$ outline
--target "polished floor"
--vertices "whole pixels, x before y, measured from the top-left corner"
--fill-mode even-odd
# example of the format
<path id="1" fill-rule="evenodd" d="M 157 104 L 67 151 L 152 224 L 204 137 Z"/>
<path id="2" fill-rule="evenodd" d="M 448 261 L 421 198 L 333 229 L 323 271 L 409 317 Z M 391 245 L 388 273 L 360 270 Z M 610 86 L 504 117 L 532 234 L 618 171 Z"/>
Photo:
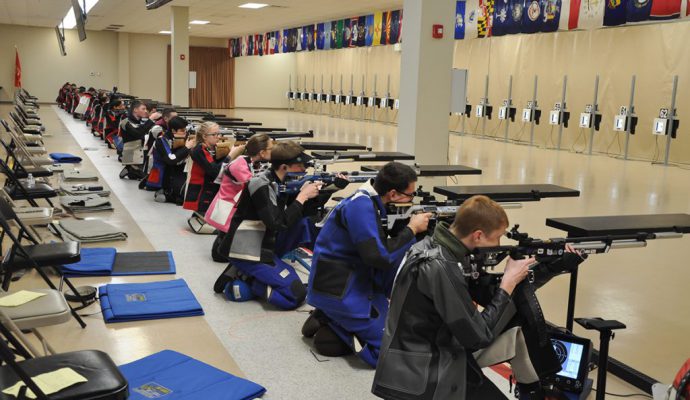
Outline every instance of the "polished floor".
<path id="1" fill-rule="evenodd" d="M 89 347 L 107 350 L 119 364 L 165 348 L 175 349 L 234 373 L 240 372 L 270 389 L 265 398 L 272 399 L 322 398 L 345 399 L 374 398 L 369 393 L 373 372 L 354 358 L 330 359 L 313 356 L 298 331 L 309 307 L 293 312 L 279 312 L 257 302 L 229 303 L 211 291 L 212 283 L 225 266 L 211 262 L 209 251 L 212 237 L 191 234 L 186 226 L 187 212 L 172 205 L 154 203 L 151 193 L 138 190 L 134 182 L 120 180 L 117 176 L 120 169 L 115 157 L 87 132 L 86 128 L 54 107 L 44 106 L 40 113 L 53 136 L 45 141 L 51 151 L 71 151 L 85 158 L 82 168 L 96 168 L 105 183 L 112 189 L 117 211 L 107 216 L 107 220 L 125 228 L 130 236 L 127 242 L 112 243 L 115 247 L 125 250 L 173 250 L 178 266 L 178 277 L 185 278 L 207 312 L 204 317 L 131 323 L 106 326 L 99 316 L 87 317 L 88 327 L 85 331 L 70 323 L 45 331 L 48 337 L 61 351 Z M 447 181 L 462 184 L 552 183 L 581 190 L 581 197 L 569 199 L 547 199 L 508 211 L 510 219 L 535 237 L 556 237 L 564 234 L 544 226 L 546 217 L 690 212 L 690 171 L 610 158 L 554 151 L 466 136 L 449 135 L 449 156 L 451 163 L 482 168 L 482 176 L 456 177 Z M 646 249 L 613 250 L 610 254 L 593 256 L 581 268 L 575 316 L 596 316 L 623 321 L 629 328 L 618 333 L 611 345 L 612 355 L 661 381 L 670 381 L 681 364 L 690 354 L 687 337 L 690 332 L 690 315 L 685 297 L 688 274 L 683 250 L 689 238 L 651 241 Z M 285 127 L 292 131 L 313 129 L 317 140 L 365 143 L 377 150 L 394 150 L 396 146 L 396 126 L 387 124 L 356 121 L 293 111 L 249 110 L 222 110 L 226 114 L 263 122 L 264 126 Z M 548 320 L 563 324 L 568 283 L 565 277 L 556 279 L 540 290 L 539 295 Z M 612 377 L 608 392 L 631 393 L 637 391 Z M 90 278 L 77 282 L 83 284 L 103 283 L 111 280 Z M 35 283 L 28 277 L 19 282 L 17 288 Z M 358 166 L 344 164 L 336 169 L 351 170 Z M 596 339 L 583 330 L 576 328 L 576 333 Z M 0 116 L 5 115 L 7 108 L 1 105 Z M 436 182 L 420 182 L 427 186 Z"/>

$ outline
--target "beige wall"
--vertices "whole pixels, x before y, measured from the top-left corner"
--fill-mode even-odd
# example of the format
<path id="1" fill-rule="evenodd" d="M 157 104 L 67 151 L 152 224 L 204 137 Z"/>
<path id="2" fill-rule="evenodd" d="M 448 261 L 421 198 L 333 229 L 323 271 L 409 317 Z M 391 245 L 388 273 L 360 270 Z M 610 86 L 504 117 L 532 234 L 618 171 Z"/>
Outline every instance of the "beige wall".
<path id="1" fill-rule="evenodd" d="M 599 103 L 603 117 L 601 131 L 595 134 L 594 151 L 622 155 L 625 138 L 623 134 L 618 135 L 612 130 L 613 118 L 621 105 L 628 105 L 631 75 L 637 74 L 635 106 L 639 119 L 637 134 L 632 137 L 630 143 L 630 156 L 651 160 L 656 156 L 663 160 L 665 137 L 657 138 L 651 134 L 653 118 L 658 117 L 659 108 L 670 106 L 673 75 L 679 75 L 678 97 L 676 106 L 681 121 L 678 137 L 672 144 L 671 161 L 690 162 L 690 113 L 690 21 L 575 32 L 560 32 L 552 34 L 518 35 L 482 40 L 456 41 L 454 67 L 469 69 L 469 100 L 474 104 L 483 96 L 485 74 L 490 73 L 489 98 L 492 104 L 499 105 L 506 96 L 509 74 L 514 76 L 513 99 L 519 110 L 532 98 L 534 74 L 539 75 L 538 102 L 543 111 L 541 125 L 535 129 L 535 143 L 552 146 L 557 139 L 557 130 L 548 125 L 548 112 L 556 101 L 560 101 L 563 75 L 568 75 L 567 105 L 571 113 L 570 127 L 563 132 L 563 147 L 570 149 L 581 150 L 585 148 L 584 138 L 590 135 L 578 127 L 579 114 L 584 111 L 585 105 L 592 102 L 595 76 L 600 74 Z M 511 125 L 510 136 L 516 138 L 522 128 L 522 140 L 529 140 L 529 127 L 519 122 Z M 499 121 L 495 118 L 488 122 L 486 132 L 503 135 L 503 127 L 496 129 Z M 474 132 L 477 120 L 471 117 L 466 124 L 467 131 Z M 458 117 L 451 117 L 451 128 L 459 130 L 460 124 Z"/>
<path id="2" fill-rule="evenodd" d="M 56 36 L 53 29 L 0 24 L 0 84 L 3 88 L 0 92 L 0 101 L 8 101 L 12 99 L 14 70 L 14 44 L 19 48 L 22 70 L 22 83 L 27 90 L 44 102 L 54 102 L 59 87 L 66 81 L 71 81 L 81 85 L 109 89 L 117 84 L 124 88 L 118 67 L 119 53 L 125 48 L 129 48 L 129 92 L 141 97 L 164 100 L 166 93 L 166 52 L 171 38 L 166 35 L 129 34 L 119 36 L 115 32 L 87 31 L 87 40 L 83 42 L 78 41 L 76 30 L 65 30 L 67 57 L 62 57 L 59 53 Z M 226 47 L 228 42 L 224 39 L 202 38 L 191 37 L 189 46 Z M 124 47 L 120 40 L 128 40 L 128 45 Z"/>
<path id="3" fill-rule="evenodd" d="M 288 83 L 290 75 L 295 79 L 297 53 L 287 53 L 260 57 L 256 56 L 248 57 L 239 57 L 235 59 L 235 107 L 278 108 L 287 108 L 288 104 L 285 94 L 288 90 Z"/>
<path id="4" fill-rule="evenodd" d="M 51 102 L 55 100 L 59 87 L 67 81 L 74 81 L 82 85 L 103 88 L 111 88 L 118 80 L 118 66 L 117 62 L 118 50 L 117 35 L 111 32 L 89 31 L 87 41 L 79 42 L 76 30 L 65 31 L 67 57 L 60 56 L 54 29 L 6 25 L 0 25 L 0 85 L 4 88 L 0 92 L 0 101 L 12 100 L 14 80 L 15 51 L 14 46 L 18 46 L 22 68 L 22 83 L 27 90 L 44 102 Z"/>

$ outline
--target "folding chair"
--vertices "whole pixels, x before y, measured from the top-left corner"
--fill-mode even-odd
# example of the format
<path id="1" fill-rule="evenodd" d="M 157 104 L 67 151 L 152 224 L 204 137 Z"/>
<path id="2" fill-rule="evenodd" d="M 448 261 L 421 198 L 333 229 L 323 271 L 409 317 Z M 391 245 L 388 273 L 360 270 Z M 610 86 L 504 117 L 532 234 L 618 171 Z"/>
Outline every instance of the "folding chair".
<path id="1" fill-rule="evenodd" d="M 34 125 L 26 123 L 21 117 L 14 112 L 9 113 L 10 118 L 17 127 L 24 133 L 40 134 L 44 131 L 44 127 L 40 124 L 34 124 Z"/>
<path id="2" fill-rule="evenodd" d="M 26 149 L 27 153 L 31 156 L 37 154 L 45 154 L 46 152 L 45 148 L 43 147 L 42 136 L 36 133 L 27 133 L 21 130 L 17 124 L 13 122 L 15 127 L 15 129 L 6 130 L 6 131 L 13 141 L 19 142 Z"/>
<path id="3" fill-rule="evenodd" d="M 91 304 L 81 296 L 77 289 L 68 278 L 63 275 L 60 266 L 66 264 L 70 264 L 80 261 L 80 243 L 71 241 L 63 242 L 40 243 L 29 235 L 25 224 L 19 219 L 9 203 L 0 197 L 0 227 L 4 231 L 0 235 L 0 244 L 6 236 L 13 243 L 0 264 L 0 272 L 2 276 L 2 290 L 8 291 L 14 273 L 29 268 L 35 269 L 51 289 L 62 291 L 63 283 L 71 290 L 75 298 L 79 299 L 84 308 Z M 49 269 L 55 272 L 60 278 L 59 288 L 55 286 L 43 269 Z M 70 305 L 71 314 L 83 328 L 87 325 Z M 10 223 L 14 224 L 18 229 L 17 235 L 13 233 Z M 26 238 L 30 244 L 24 245 L 20 242 Z"/>
<path id="4" fill-rule="evenodd" d="M 45 177 L 49 177 L 53 175 L 53 171 L 47 168 L 40 166 L 33 166 L 25 167 L 15 154 L 10 144 L 6 143 L 0 136 L 0 145 L 4 148 L 6 155 L 5 162 L 13 171 L 19 180 L 20 179 L 27 178 L 29 173 L 38 178 Z M 4 125 L 7 123 L 3 120 L 0 120 L 0 124 Z"/>
<path id="5" fill-rule="evenodd" d="M 27 125 L 42 125 L 40 118 L 35 112 L 30 112 L 16 104 L 14 108 L 17 113 Z"/>
<path id="6" fill-rule="evenodd" d="M 55 351 L 45 338 L 37 329 L 41 327 L 57 325 L 67 322 L 71 319 L 70 309 L 62 293 L 56 290 L 50 289 L 31 289 L 31 291 L 44 294 L 43 296 L 24 304 L 13 307 L 0 307 L 0 322 L 5 324 L 7 328 L 20 340 L 33 356 L 37 357 L 43 355 L 56 354 Z M 33 345 L 21 331 L 29 331 L 35 335 L 39 340 L 43 348 L 42 354 Z M 0 298 L 11 295 L 12 293 L 0 291 Z"/>
<path id="7" fill-rule="evenodd" d="M 13 344 L 14 350 L 4 340 L 0 340 L 0 357 L 7 365 L 0 367 L 0 381 L 4 389 L 19 381 L 24 383 L 18 395 L 19 400 L 27 399 L 26 393 L 29 388 L 39 400 L 76 400 L 80 399 L 99 400 L 126 400 L 129 396 L 128 383 L 112 360 L 106 353 L 95 350 L 86 350 L 71 352 L 36 358 L 30 358 L 20 361 L 16 360 L 17 345 Z M 87 382 L 79 383 L 47 396 L 31 377 L 61 369 L 67 366 L 85 378 Z M 0 323 L 0 333 L 11 343 L 16 340 L 4 325 Z"/>
<path id="8" fill-rule="evenodd" d="M 6 174 L 6 178 L 4 189 L 12 200 L 27 200 L 31 206 L 38 207 L 37 199 L 44 199 L 52 208 L 54 206 L 50 199 L 58 196 L 57 192 L 52 187 L 45 183 L 36 182 L 32 187 L 28 187 L 25 180 L 21 180 L 16 176 L 14 172 L 7 164 L 4 160 L 0 160 L 0 173 Z"/>
<path id="9" fill-rule="evenodd" d="M 51 207 L 37 207 L 17 205 L 9 196 L 6 191 L 0 189 L 0 197 L 10 204 L 10 205 L 19 219 L 27 226 L 27 233 L 33 236 L 34 240 L 38 242 L 42 241 L 41 237 L 34 227 L 39 226 L 46 226 L 52 224 L 54 209 Z"/>

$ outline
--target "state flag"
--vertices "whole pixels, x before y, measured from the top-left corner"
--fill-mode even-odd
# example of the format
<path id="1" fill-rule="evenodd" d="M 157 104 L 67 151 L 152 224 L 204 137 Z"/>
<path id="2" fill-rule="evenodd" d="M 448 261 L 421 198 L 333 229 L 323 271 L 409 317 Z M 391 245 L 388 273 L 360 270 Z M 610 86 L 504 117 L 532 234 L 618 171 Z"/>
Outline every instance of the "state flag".
<path id="1" fill-rule="evenodd" d="M 331 47 L 332 26 L 330 21 L 324 23 L 323 36 L 323 49 L 330 49 Z"/>
<path id="2" fill-rule="evenodd" d="M 603 23 L 605 4 L 606 0 L 571 0 L 570 8 L 568 29 L 596 29 L 602 27 Z"/>
<path id="3" fill-rule="evenodd" d="M 264 50 L 264 41 L 263 39 L 264 35 L 259 34 L 255 34 L 255 55 L 263 56 Z"/>
<path id="4" fill-rule="evenodd" d="M 650 16 L 651 8 L 652 4 L 652 0 L 628 0 L 626 7 L 626 22 L 639 22 L 648 20 Z"/>
<path id="5" fill-rule="evenodd" d="M 303 29 L 304 28 L 301 27 L 297 28 L 297 44 L 296 51 L 302 51 L 303 49 L 303 39 L 307 39 L 306 38 L 303 33 Z M 305 43 L 304 42 L 306 48 L 306 41 Z"/>
<path id="6" fill-rule="evenodd" d="M 342 19 L 337 21 L 336 28 L 336 34 L 335 41 L 336 45 L 335 48 L 340 50 L 343 46 L 344 41 L 345 37 L 345 20 L 342 20 Z"/>
<path id="7" fill-rule="evenodd" d="M 358 30 L 357 41 L 356 43 L 357 47 L 364 47 L 366 44 L 366 16 L 360 16 L 358 19 Z"/>
<path id="8" fill-rule="evenodd" d="M 653 0 L 652 3 L 650 13 L 650 20 L 664 20 L 675 19 L 680 17 L 681 5 L 681 0 Z"/>
<path id="9" fill-rule="evenodd" d="M 348 47 L 355 47 L 357 46 L 359 31 L 359 19 L 358 17 L 354 17 L 350 19 L 350 30 L 351 34 L 350 36 L 350 40 L 348 44 Z"/>
<path id="10" fill-rule="evenodd" d="M 519 33 L 521 25 L 523 8 L 523 0 L 496 0 L 494 10 L 492 33 L 493 36 L 500 36 Z M 456 32 L 457 30 L 457 21 L 456 23 Z M 458 2 L 459 5 L 462 2 Z"/>
<path id="11" fill-rule="evenodd" d="M 315 32 L 314 25 L 309 25 L 305 27 L 305 33 L 307 41 L 307 51 L 311 51 L 315 50 Z"/>
<path id="12" fill-rule="evenodd" d="M 480 13 L 477 21 L 478 33 L 478 37 L 482 38 L 491 36 L 492 25 L 494 9 L 494 0 L 479 0 L 479 9 Z"/>
<path id="13" fill-rule="evenodd" d="M 521 32 L 527 34 L 531 33 L 540 32 L 542 28 L 543 23 L 542 14 L 542 6 L 540 0 L 525 0 L 522 18 Z"/>
<path id="14" fill-rule="evenodd" d="M 478 37 L 478 20 L 480 12 L 479 7 L 479 0 L 465 0 L 465 17 L 464 21 L 465 25 L 465 39 L 472 39 Z"/>
<path id="15" fill-rule="evenodd" d="M 248 38 L 248 56 L 253 56 L 254 54 L 254 45 L 255 45 L 254 41 L 254 37 L 253 35 L 249 35 Z"/>
<path id="16" fill-rule="evenodd" d="M 14 85 L 17 89 L 22 87 L 22 73 L 20 59 L 17 47 L 15 47 L 15 68 Z"/>
<path id="17" fill-rule="evenodd" d="M 391 23 L 390 34 L 388 44 L 395 44 L 399 42 L 400 36 L 400 16 L 401 10 L 395 10 L 391 12 Z"/>
<path id="18" fill-rule="evenodd" d="M 382 37 L 381 44 L 382 44 L 386 45 L 391 43 L 389 41 L 390 37 L 391 27 L 392 22 L 391 17 L 392 19 L 392 11 L 388 11 L 383 14 L 383 24 Z"/>
<path id="19" fill-rule="evenodd" d="M 561 0 L 541 0 L 542 10 L 542 32 L 556 32 L 559 28 L 561 13 L 562 4 Z"/>
<path id="20" fill-rule="evenodd" d="M 621 25 L 626 23 L 626 18 L 627 4 L 628 0 L 606 0 L 606 4 L 605 9 L 603 26 L 616 26 Z"/>
<path id="21" fill-rule="evenodd" d="M 343 24 L 342 35 L 342 48 L 347 48 L 351 46 L 352 37 L 351 24 L 351 19 L 347 18 L 349 19 L 346 19 L 342 20 Z"/>
<path id="22" fill-rule="evenodd" d="M 381 12 L 376 12 L 374 15 L 374 25 L 373 42 L 373 46 L 377 46 L 382 44 L 381 41 L 382 35 L 383 13 Z"/>
<path id="23" fill-rule="evenodd" d="M 368 46 L 372 46 L 373 44 L 374 32 L 374 14 L 366 16 L 366 26 L 365 45 Z"/>

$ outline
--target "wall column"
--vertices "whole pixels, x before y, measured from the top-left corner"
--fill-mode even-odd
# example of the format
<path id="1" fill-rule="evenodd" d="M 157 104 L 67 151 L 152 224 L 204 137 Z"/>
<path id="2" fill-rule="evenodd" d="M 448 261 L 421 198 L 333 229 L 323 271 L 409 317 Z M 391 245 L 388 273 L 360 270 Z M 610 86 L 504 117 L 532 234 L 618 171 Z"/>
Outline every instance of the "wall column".
<path id="1" fill-rule="evenodd" d="M 171 104 L 188 108 L 189 102 L 189 31 L 188 27 L 189 17 L 189 11 L 188 7 L 171 6 Z"/>
<path id="2" fill-rule="evenodd" d="M 399 151 L 415 154 L 417 164 L 446 164 L 448 149 L 452 65 L 454 46 L 455 0 L 404 0 L 404 22 L 401 63 L 400 106 L 398 121 L 397 147 Z M 432 39 L 432 24 L 443 24 L 444 34 L 442 39 Z"/>
<path id="3" fill-rule="evenodd" d="M 130 94 L 130 61 L 129 38 L 129 34 L 125 32 L 118 32 L 118 81 L 117 85 L 120 92 Z"/>

